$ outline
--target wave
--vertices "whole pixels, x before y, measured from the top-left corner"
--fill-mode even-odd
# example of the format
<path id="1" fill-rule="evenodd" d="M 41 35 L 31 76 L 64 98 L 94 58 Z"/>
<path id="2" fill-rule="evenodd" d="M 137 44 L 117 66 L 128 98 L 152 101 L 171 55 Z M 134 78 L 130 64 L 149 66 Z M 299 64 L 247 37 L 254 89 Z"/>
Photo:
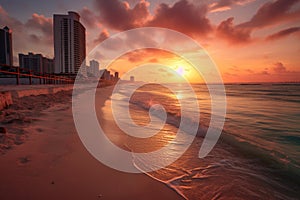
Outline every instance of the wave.
<path id="1" fill-rule="evenodd" d="M 233 147 L 241 154 L 246 157 L 256 158 L 257 159 L 270 170 L 274 172 L 282 177 L 286 177 L 293 182 L 300 185 L 300 171 L 299 164 L 294 161 L 290 159 L 284 154 L 280 152 L 276 151 L 269 150 L 269 149 L 258 146 L 257 145 L 237 136 L 227 132 L 228 131 L 223 131 L 221 136 L 220 141 Z"/>
<path id="2" fill-rule="evenodd" d="M 299 165 L 297 162 L 290 159 L 283 153 L 265 148 L 261 145 L 256 144 L 248 139 L 250 138 L 244 138 L 240 135 L 233 134 L 228 130 L 223 130 L 220 138 L 218 143 L 229 145 L 235 148 L 237 153 L 241 154 L 244 156 L 258 159 L 258 160 L 270 170 L 283 177 L 286 177 L 294 183 L 299 184 L 300 182 L 300 170 Z M 167 112 L 167 116 L 166 123 L 167 123 L 179 129 L 182 120 L 183 120 L 192 126 L 198 126 L 197 137 L 205 137 L 208 127 L 208 122 L 196 124 L 192 119 L 187 117 L 183 117 L 177 113 Z M 144 102 L 137 99 L 131 99 L 130 103 L 148 112 L 151 106 Z M 152 112 L 156 117 L 161 118 L 160 110 L 156 112 Z M 186 133 L 190 133 L 190 129 L 185 126 L 182 130 Z M 294 142 L 295 137 L 285 136 Z M 298 135 L 296 138 L 299 143 L 299 139 Z M 165 184 L 171 185 L 169 182 Z"/>
<path id="3" fill-rule="evenodd" d="M 179 189 L 171 183 L 173 181 L 164 181 L 154 176 L 150 173 L 146 172 L 139 168 L 137 164 L 136 164 L 133 159 L 133 163 L 135 167 L 143 173 L 150 177 L 151 178 L 157 181 L 166 185 L 171 189 L 174 191 L 184 199 L 188 200 L 188 198 L 183 194 L 184 193 L 179 190 L 181 189 Z M 179 179 L 182 177 L 176 177 Z"/>

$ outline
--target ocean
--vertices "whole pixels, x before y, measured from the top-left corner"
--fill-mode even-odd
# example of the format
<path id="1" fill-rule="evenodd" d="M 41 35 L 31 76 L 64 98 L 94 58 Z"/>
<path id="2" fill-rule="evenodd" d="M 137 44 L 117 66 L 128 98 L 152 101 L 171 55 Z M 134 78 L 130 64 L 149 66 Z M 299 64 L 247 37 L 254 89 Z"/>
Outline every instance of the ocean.
<path id="1" fill-rule="evenodd" d="M 300 91 L 300 84 L 273 84 L 269 83 L 259 84 L 225 84 L 227 105 L 226 119 L 222 133 L 217 144 L 205 158 L 198 157 L 204 134 L 199 134 L 195 137 L 186 131 L 180 141 L 173 142 L 180 124 L 181 115 L 179 99 L 184 101 L 189 105 L 193 105 L 191 101 L 196 101 L 191 96 L 186 84 L 168 84 L 173 91 L 157 84 L 147 84 L 140 88 L 131 96 L 126 92 L 129 87 L 134 87 L 134 83 L 120 85 L 120 90 L 112 95 L 111 99 L 119 101 L 119 106 L 126 106 L 126 102 L 130 102 L 129 108 L 131 117 L 134 123 L 147 129 L 150 119 L 158 123 L 163 118 L 158 115 L 149 117 L 149 108 L 155 104 L 161 104 L 171 120 L 167 120 L 165 124 L 157 134 L 147 139 L 130 137 L 123 144 L 133 152 L 150 152 L 161 148 L 171 142 L 173 146 L 167 153 L 169 157 L 176 156 L 182 151 L 183 155 L 173 163 L 159 170 L 145 173 L 153 178 L 166 184 L 187 199 L 299 199 L 300 195 Z M 209 125 L 211 115 L 211 98 L 206 86 L 202 84 L 192 84 L 200 109 L 200 118 L 199 129 L 206 130 Z M 132 158 L 137 168 L 148 163 Z M 186 151 L 183 147 L 186 140 L 194 141 Z M 151 163 L 163 158 L 159 156 L 152 159 Z M 193 108 L 191 108 L 190 116 L 193 121 Z M 132 126 L 129 121 L 128 127 Z"/>

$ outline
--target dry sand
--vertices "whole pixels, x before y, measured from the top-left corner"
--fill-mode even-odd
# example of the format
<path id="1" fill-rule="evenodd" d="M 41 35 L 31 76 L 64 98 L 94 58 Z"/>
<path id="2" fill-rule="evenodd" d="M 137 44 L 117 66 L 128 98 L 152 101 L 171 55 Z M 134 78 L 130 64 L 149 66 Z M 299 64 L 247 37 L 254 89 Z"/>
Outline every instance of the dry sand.
<path id="1" fill-rule="evenodd" d="M 6 128 L 8 133 L 0 136 L 2 148 L 2 152 L 0 156 L 0 193 L 1 199 L 182 199 L 176 192 L 169 188 L 164 184 L 154 180 L 143 174 L 130 174 L 117 171 L 105 166 L 91 156 L 83 146 L 76 132 L 72 116 L 71 105 L 71 92 L 61 92 L 54 95 L 45 95 L 26 97 L 19 100 L 13 105 L 5 110 L 1 111 L 1 126 Z M 101 89 L 101 97 L 97 98 L 98 104 L 103 105 L 105 100 L 109 97 L 112 87 Z"/>

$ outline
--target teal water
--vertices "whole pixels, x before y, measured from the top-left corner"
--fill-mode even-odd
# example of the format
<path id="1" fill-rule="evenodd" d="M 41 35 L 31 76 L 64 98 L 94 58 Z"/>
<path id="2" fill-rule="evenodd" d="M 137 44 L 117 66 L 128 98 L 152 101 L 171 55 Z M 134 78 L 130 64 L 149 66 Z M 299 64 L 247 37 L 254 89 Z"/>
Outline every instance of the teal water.
<path id="1" fill-rule="evenodd" d="M 202 160 L 198 158 L 198 152 L 202 142 L 202 137 L 196 137 L 194 142 L 181 158 L 171 165 L 159 171 L 148 173 L 148 175 L 167 184 L 187 199 L 299 199 L 300 156 L 300 85 L 294 84 L 261 84 L 249 85 L 233 84 L 226 85 L 227 107 L 226 120 L 223 131 L 218 143 L 210 154 Z M 186 101 L 195 101 L 187 91 L 184 84 L 170 84 L 175 94 L 170 93 L 167 89 L 154 84 L 150 84 L 137 91 L 131 101 L 134 106 L 130 108 L 132 116 L 137 115 L 136 119 L 137 123 L 146 124 L 148 115 L 147 105 L 151 102 L 163 105 L 168 114 L 180 119 L 180 105 L 176 99 L 180 98 Z M 210 121 L 211 113 L 210 96 L 205 85 L 193 85 L 200 108 L 200 127 L 207 127 Z M 176 133 L 176 125 L 174 121 L 162 130 L 167 136 L 159 138 L 157 144 L 166 141 Z M 125 99 L 129 98 L 126 94 L 126 88 L 131 85 L 125 85 L 120 95 Z M 180 142 L 175 145 L 174 151 L 180 151 L 181 146 Z M 185 137 L 193 137 L 187 133 Z M 139 145 L 144 145 L 139 140 Z"/>

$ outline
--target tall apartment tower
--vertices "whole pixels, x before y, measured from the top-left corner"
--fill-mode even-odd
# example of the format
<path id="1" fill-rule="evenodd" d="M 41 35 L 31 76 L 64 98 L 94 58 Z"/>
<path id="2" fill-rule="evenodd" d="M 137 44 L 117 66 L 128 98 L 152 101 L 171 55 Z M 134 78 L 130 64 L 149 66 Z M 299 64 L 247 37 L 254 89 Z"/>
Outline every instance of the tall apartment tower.
<path id="1" fill-rule="evenodd" d="M 12 66 L 13 65 L 13 61 L 12 44 L 12 33 L 10 29 L 6 26 L 2 29 L 0 29 L 0 64 L 4 64 Z"/>
<path id="2" fill-rule="evenodd" d="M 80 15 L 75 12 L 68 12 L 68 15 L 60 15 L 56 14 L 53 16 L 54 20 L 53 26 L 54 34 L 54 55 L 55 73 L 62 73 L 73 74 L 78 72 L 82 63 L 84 62 L 86 55 L 86 45 L 85 32 L 85 28 L 80 22 Z"/>
<path id="3" fill-rule="evenodd" d="M 90 63 L 90 73 L 97 77 L 99 76 L 99 62 L 95 60 L 91 60 Z"/>

